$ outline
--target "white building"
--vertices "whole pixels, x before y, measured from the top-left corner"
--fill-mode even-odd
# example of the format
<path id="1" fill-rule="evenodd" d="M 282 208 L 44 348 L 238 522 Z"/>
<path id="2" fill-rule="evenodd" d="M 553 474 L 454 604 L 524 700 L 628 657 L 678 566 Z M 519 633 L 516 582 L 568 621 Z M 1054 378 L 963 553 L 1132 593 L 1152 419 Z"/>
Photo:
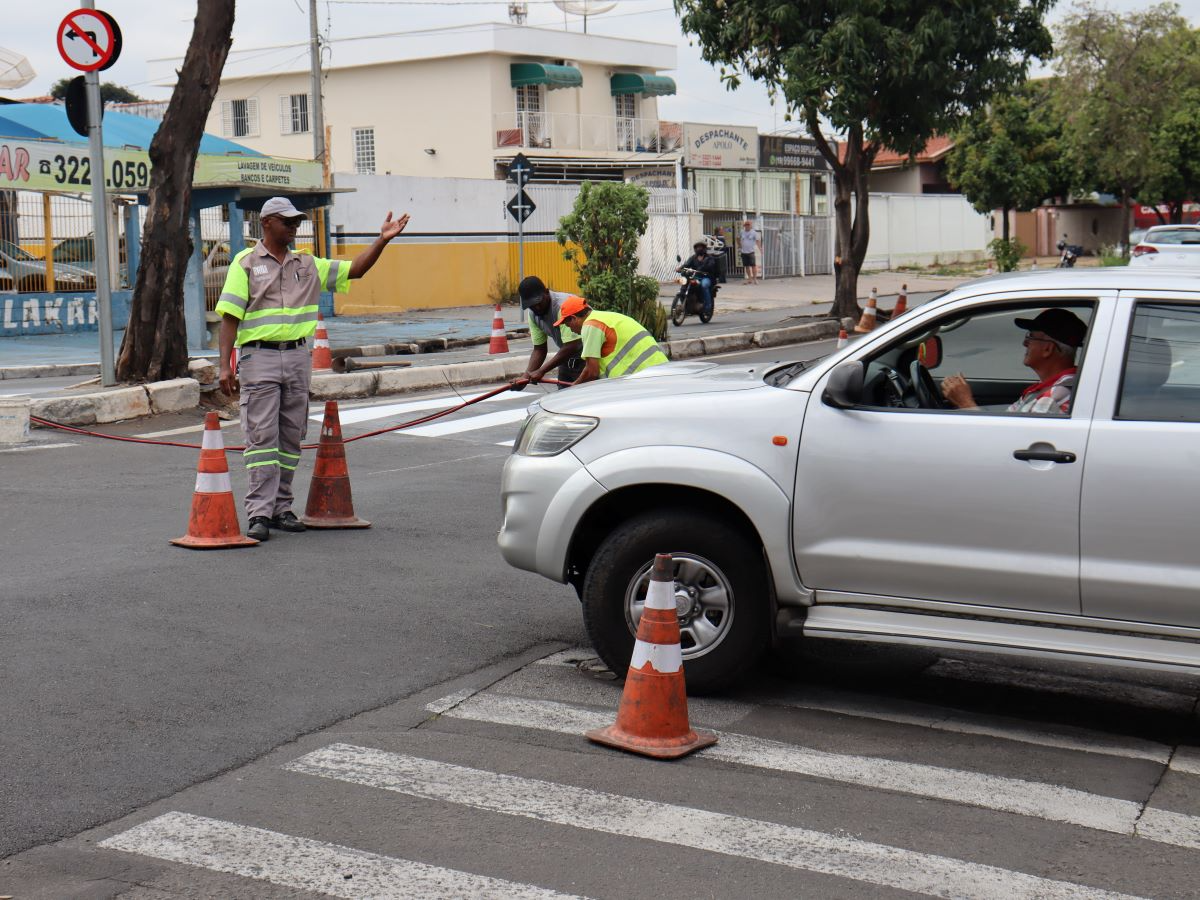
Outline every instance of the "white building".
<path id="1" fill-rule="evenodd" d="M 393 34 L 338 43 L 336 63 L 325 70 L 323 93 L 332 172 L 440 177 L 494 178 L 519 151 L 532 160 L 544 180 L 577 181 L 582 177 L 623 178 L 629 169 L 674 163 L 681 137 L 679 126 L 659 123 L 656 96 L 675 93 L 674 80 L 659 73 L 676 67 L 676 49 L 672 45 L 508 24 L 461 26 L 422 34 Z M 313 156 L 311 83 L 306 56 L 297 57 L 293 47 L 290 68 L 272 65 L 271 60 L 250 50 L 231 53 L 205 129 L 268 154 L 308 159 Z M 155 60 L 173 74 L 180 60 Z"/>

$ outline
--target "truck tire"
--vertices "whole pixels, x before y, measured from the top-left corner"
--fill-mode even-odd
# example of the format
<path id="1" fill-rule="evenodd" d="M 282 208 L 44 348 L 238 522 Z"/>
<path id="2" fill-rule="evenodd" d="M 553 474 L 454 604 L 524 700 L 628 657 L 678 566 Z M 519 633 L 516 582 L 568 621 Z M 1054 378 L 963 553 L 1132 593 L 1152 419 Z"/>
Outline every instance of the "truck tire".
<path id="1" fill-rule="evenodd" d="M 679 600 L 684 670 L 689 694 L 711 693 L 729 686 L 762 657 L 768 643 L 769 631 L 766 572 L 760 547 L 744 533 L 710 515 L 678 508 L 638 515 L 618 525 L 601 543 L 584 578 L 582 599 L 585 628 L 599 656 L 612 671 L 623 677 L 628 668 L 650 568 L 657 553 L 671 553 L 676 561 L 676 589 Z"/>

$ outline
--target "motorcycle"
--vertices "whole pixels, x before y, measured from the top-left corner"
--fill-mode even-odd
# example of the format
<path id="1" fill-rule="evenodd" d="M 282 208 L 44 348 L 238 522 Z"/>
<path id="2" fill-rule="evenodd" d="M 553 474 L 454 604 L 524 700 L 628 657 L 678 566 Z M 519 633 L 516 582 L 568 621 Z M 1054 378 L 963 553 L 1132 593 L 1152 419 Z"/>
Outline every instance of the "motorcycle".
<path id="1" fill-rule="evenodd" d="M 1078 257 L 1084 252 L 1082 246 L 1068 244 L 1065 239 L 1059 241 L 1056 246 L 1060 253 L 1060 257 L 1057 268 L 1073 268 Z"/>
<path id="2" fill-rule="evenodd" d="M 703 324 L 711 320 L 715 307 L 716 296 L 720 286 L 717 279 L 714 275 L 686 267 L 680 267 L 677 280 L 680 286 L 671 306 L 671 320 L 676 326 L 680 326 L 688 315 L 697 315 Z M 710 289 L 713 300 L 712 309 L 705 311 L 703 294 L 700 283 L 701 277 L 709 277 L 712 283 Z"/>

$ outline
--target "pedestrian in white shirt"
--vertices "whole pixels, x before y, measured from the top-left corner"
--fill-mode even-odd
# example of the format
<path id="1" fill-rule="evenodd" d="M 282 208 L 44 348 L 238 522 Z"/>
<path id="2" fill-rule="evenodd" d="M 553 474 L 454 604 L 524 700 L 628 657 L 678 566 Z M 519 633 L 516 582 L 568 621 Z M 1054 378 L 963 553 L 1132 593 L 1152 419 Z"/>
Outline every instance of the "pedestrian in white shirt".
<path id="1" fill-rule="evenodd" d="M 761 250 L 761 236 L 753 227 L 753 223 L 749 220 L 745 220 L 743 230 L 739 235 L 741 260 L 744 272 L 744 283 L 755 284 L 759 277 L 756 252 Z"/>

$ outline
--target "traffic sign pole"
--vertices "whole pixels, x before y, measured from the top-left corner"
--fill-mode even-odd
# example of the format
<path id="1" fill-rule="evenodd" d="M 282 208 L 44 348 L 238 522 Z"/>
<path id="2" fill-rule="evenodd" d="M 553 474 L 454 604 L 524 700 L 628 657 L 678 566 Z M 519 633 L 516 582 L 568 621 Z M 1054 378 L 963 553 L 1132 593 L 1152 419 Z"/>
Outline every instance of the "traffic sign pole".
<path id="1" fill-rule="evenodd" d="M 101 383 L 105 386 L 116 384 L 114 358 L 107 200 L 105 187 L 106 171 L 103 152 L 102 105 L 98 68 L 108 68 L 118 51 L 110 28 L 101 43 L 97 43 L 98 32 L 88 36 L 93 38 L 89 45 L 96 57 L 104 57 L 105 61 L 99 67 L 90 62 L 86 64 L 92 67 L 85 71 L 85 85 L 88 115 L 88 133 L 94 243 L 95 275 L 100 345 Z M 95 10 L 94 0 L 82 0 L 81 10 Z M 68 63 L 77 68 L 81 67 L 78 61 L 67 58 Z M 69 38 L 60 37 L 60 50 Z M 75 40 L 83 41 L 83 35 L 77 35 Z"/>
<path id="2" fill-rule="evenodd" d="M 525 275 L 524 266 L 524 216 L 522 215 L 518 220 L 519 259 L 519 283 L 524 280 Z M 523 188 L 518 187 L 518 195 L 523 192 Z"/>

